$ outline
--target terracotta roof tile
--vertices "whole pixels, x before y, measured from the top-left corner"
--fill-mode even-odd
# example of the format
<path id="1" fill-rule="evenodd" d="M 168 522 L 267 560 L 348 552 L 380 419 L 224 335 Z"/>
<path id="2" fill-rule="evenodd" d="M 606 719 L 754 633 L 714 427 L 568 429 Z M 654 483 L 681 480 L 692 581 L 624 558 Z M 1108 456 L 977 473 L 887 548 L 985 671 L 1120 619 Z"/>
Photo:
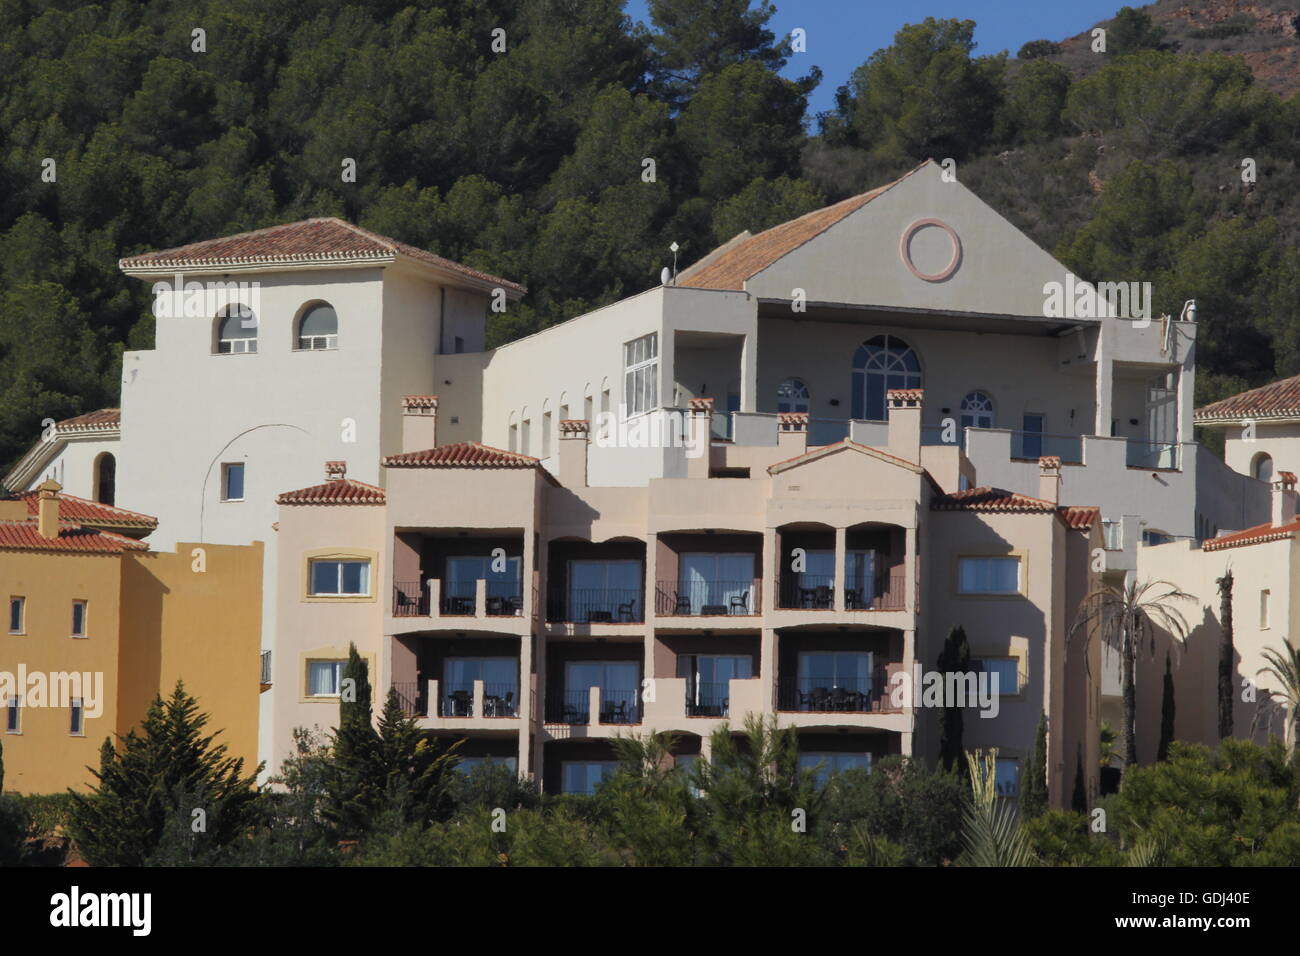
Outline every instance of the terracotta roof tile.
<path id="1" fill-rule="evenodd" d="M 268 263 L 273 264 L 300 262 L 364 260 L 398 255 L 522 294 L 527 290 L 521 285 L 444 258 L 336 218 L 325 217 L 284 224 L 231 236 L 197 242 L 170 249 L 144 253 L 120 259 L 119 266 L 127 270 L 158 266 L 171 268 Z"/>
<path id="2" fill-rule="evenodd" d="M 57 538 L 47 538 L 40 534 L 36 521 L 0 521 L 0 550 L 45 551 L 96 554 L 114 554 L 129 551 L 148 551 L 148 545 L 135 539 L 94 528 L 83 527 L 73 524 L 61 524 Z"/>
<path id="3" fill-rule="evenodd" d="M 92 501 L 59 492 L 59 511 L 60 519 L 84 525 L 114 528 L 156 528 L 159 522 L 156 517 Z M 15 495 L 25 501 L 29 516 L 37 516 L 39 508 L 39 491 L 33 490 Z"/>
<path id="4" fill-rule="evenodd" d="M 805 459 L 813 459 L 824 456 L 839 448 L 850 448 L 901 465 L 914 472 L 924 472 L 919 465 L 878 448 L 862 444 L 846 438 L 828 445 L 813 447 L 804 452 L 773 464 L 767 468 L 770 474 L 776 474 Z"/>
<path id="5" fill-rule="evenodd" d="M 1295 376 L 1226 398 L 1196 410 L 1194 417 L 1195 423 L 1232 422 L 1248 417 L 1263 419 L 1300 417 L 1300 376 Z"/>
<path id="6" fill-rule="evenodd" d="M 1284 525 L 1275 525 L 1268 523 L 1206 540 L 1201 544 L 1204 551 L 1212 551 L 1285 539 L 1300 531 L 1300 517 Z"/>
<path id="7" fill-rule="evenodd" d="M 712 258 L 708 257 L 681 273 L 676 284 L 685 287 L 722 290 L 742 290 L 746 281 L 804 244 L 827 230 L 930 162 L 926 160 L 900 179 L 778 225 L 751 237 L 735 240 L 716 250 Z"/>
<path id="8" fill-rule="evenodd" d="M 277 504 L 292 505 L 363 505 L 385 504 L 387 495 L 382 488 L 352 479 L 340 478 L 317 485 L 280 494 L 276 499 Z"/>
<path id="9" fill-rule="evenodd" d="M 1054 513 L 1058 506 L 1048 501 L 992 487 L 979 487 L 934 497 L 931 501 L 931 511 L 957 511 L 962 510 L 1004 513 Z"/>
<path id="10" fill-rule="evenodd" d="M 1080 530 L 1090 530 L 1101 518 L 1100 508 L 1093 506 L 1066 506 L 1058 508 L 1058 512 L 1068 527 Z"/>
<path id="11" fill-rule="evenodd" d="M 485 445 L 478 442 L 463 442 L 420 451 L 402 453 L 384 457 L 383 464 L 389 467 L 483 467 L 530 468 L 540 464 L 539 459 Z"/>
<path id="12" fill-rule="evenodd" d="M 101 428 L 108 426 L 120 425 L 120 408 L 106 408 L 79 415 L 56 423 L 56 431 L 73 431 L 77 430 Z"/>

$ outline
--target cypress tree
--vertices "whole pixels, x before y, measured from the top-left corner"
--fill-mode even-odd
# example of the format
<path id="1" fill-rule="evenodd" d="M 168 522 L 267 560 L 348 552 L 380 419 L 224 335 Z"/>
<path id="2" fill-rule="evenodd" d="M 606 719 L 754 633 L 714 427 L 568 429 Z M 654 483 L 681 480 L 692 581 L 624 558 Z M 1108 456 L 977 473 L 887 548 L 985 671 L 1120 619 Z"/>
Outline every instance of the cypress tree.
<path id="1" fill-rule="evenodd" d="M 372 722 L 371 693 L 367 662 L 361 658 L 353 642 L 341 679 L 339 725 L 332 737 L 330 785 L 322 811 L 339 839 L 355 839 L 364 833 L 381 803 L 384 782 L 375 776 L 378 759 L 379 739 Z"/>
<path id="2" fill-rule="evenodd" d="M 959 774 L 964 772 L 966 764 L 963 754 L 963 708 L 947 705 L 942 708 L 940 715 L 939 761 L 942 769 L 951 771 L 955 769 Z M 959 626 L 953 628 L 946 639 L 937 660 L 937 669 L 941 674 L 963 672 L 970 670 L 970 653 L 969 646 L 963 627 Z"/>
<path id="3" fill-rule="evenodd" d="M 1024 768 L 1024 781 L 1021 787 L 1020 808 L 1023 816 L 1027 819 L 1032 819 L 1047 811 L 1049 799 L 1046 777 L 1047 771 L 1047 722 L 1045 713 L 1040 714 L 1033 755 Z"/>
<path id="4" fill-rule="evenodd" d="M 1077 752 L 1077 761 L 1075 781 L 1073 789 L 1071 806 L 1074 811 L 1085 814 L 1087 810 L 1087 802 L 1082 746 L 1080 742 Z"/>
<path id="5" fill-rule="evenodd" d="M 1221 644 L 1218 671 L 1218 733 L 1221 740 L 1233 735 L 1233 668 L 1235 652 L 1234 645 L 1234 629 L 1232 611 L 1233 574 L 1228 568 L 1222 577 L 1217 579 L 1220 601 L 1220 619 L 1223 638 Z"/>
<path id="6" fill-rule="evenodd" d="M 1161 761 L 1167 760 L 1170 743 L 1174 740 L 1175 714 L 1174 681 L 1172 676 L 1170 655 L 1167 651 L 1166 660 L 1166 669 L 1163 680 L 1163 691 L 1161 709 L 1161 728 L 1156 760 Z"/>

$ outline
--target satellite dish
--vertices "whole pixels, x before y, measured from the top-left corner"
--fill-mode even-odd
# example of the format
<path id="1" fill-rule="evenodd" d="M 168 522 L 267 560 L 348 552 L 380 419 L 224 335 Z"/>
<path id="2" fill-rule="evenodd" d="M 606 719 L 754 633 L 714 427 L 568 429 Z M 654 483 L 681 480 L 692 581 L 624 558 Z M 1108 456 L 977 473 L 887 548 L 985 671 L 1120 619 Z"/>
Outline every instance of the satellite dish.
<path id="1" fill-rule="evenodd" d="M 660 279 L 662 285 L 669 285 L 671 276 L 669 268 L 666 265 L 661 271 Z"/>

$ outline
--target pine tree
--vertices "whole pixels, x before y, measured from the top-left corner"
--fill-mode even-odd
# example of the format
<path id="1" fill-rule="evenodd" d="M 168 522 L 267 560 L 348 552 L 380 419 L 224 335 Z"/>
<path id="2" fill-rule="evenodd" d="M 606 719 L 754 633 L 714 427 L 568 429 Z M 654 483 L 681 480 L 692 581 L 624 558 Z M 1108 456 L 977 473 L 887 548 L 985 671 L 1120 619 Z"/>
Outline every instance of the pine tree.
<path id="1" fill-rule="evenodd" d="M 1174 738 L 1175 726 L 1175 713 L 1174 682 L 1172 674 L 1170 656 L 1167 651 L 1166 660 L 1166 669 L 1163 680 L 1163 691 L 1161 707 L 1161 725 L 1159 742 L 1157 752 L 1157 761 L 1167 760 L 1169 747 Z"/>
<path id="2" fill-rule="evenodd" d="M 400 822 L 426 824 L 448 818 L 453 808 L 451 787 L 459 755 L 460 740 L 445 748 L 434 738 L 420 731 L 414 720 L 403 713 L 396 691 L 390 688 L 380 717 L 376 750 L 377 764 L 376 769 L 377 779 L 382 780 L 384 811 L 393 814 Z"/>
<path id="3" fill-rule="evenodd" d="M 963 753 L 963 709 L 955 706 L 944 706 L 940 715 L 939 762 L 944 770 L 955 770 L 960 774 L 966 765 Z M 942 674 L 967 672 L 970 667 L 970 651 L 964 628 L 957 626 L 950 633 L 946 639 L 937 661 L 937 670 Z"/>
<path id="4" fill-rule="evenodd" d="M 246 832 L 255 819 L 259 794 L 255 787 L 256 773 L 244 777 L 242 758 L 228 757 L 226 744 L 214 744 L 216 734 L 203 735 L 208 719 L 179 681 L 169 699 L 154 698 L 139 729 L 131 729 L 115 749 L 110 739 L 101 747 L 101 769 L 92 772 L 99 782 L 89 794 L 72 792 L 70 831 L 83 856 L 94 866 L 137 866 L 146 863 L 162 841 L 169 819 L 179 816 L 188 822 L 199 808 L 205 817 L 204 848 L 215 849 L 229 845 Z"/>
<path id="5" fill-rule="evenodd" d="M 1048 810 L 1049 797 L 1046 779 L 1047 773 L 1047 719 L 1045 713 L 1040 715 L 1040 720 L 1038 724 L 1033 755 L 1025 766 L 1023 783 L 1021 787 L 1020 804 L 1022 815 L 1027 819 L 1033 819 Z"/>

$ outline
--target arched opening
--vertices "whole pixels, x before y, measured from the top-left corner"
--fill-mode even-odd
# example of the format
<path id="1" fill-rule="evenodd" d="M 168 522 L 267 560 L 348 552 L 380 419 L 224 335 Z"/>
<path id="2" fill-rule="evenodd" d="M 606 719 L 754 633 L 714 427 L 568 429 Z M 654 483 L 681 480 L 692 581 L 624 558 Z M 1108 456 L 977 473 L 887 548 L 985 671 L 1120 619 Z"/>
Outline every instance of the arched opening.
<path id="1" fill-rule="evenodd" d="M 1251 466 L 1251 473 L 1253 477 L 1261 481 L 1269 482 L 1273 479 L 1274 471 L 1274 465 L 1271 456 L 1266 453 L 1261 452 L 1254 456 Z"/>
<path id="2" fill-rule="evenodd" d="M 95 500 L 100 503 L 111 505 L 115 505 L 115 457 L 112 453 L 104 452 L 97 456 L 94 462 L 93 475 L 93 483 Z"/>
<path id="3" fill-rule="evenodd" d="M 335 309 L 326 302 L 318 302 L 307 307 L 300 318 L 297 337 L 297 348 L 301 350 L 321 350 L 337 348 L 338 319 Z"/>
<path id="4" fill-rule="evenodd" d="M 964 429 L 969 427 L 982 428 L 994 428 L 994 407 L 991 397 L 983 391 L 971 391 L 962 400 L 960 408 L 961 416 L 961 426 L 964 436 Z"/>
<path id="5" fill-rule="evenodd" d="M 852 402 L 854 418 L 875 421 L 887 421 L 886 392 L 892 389 L 914 389 L 923 387 L 920 361 L 911 346 L 899 337 L 891 335 L 877 335 L 866 341 L 856 350 L 853 360 Z"/>
<path id="6" fill-rule="evenodd" d="M 222 354 L 255 353 L 257 349 L 257 318 L 252 309 L 241 303 L 232 303 L 221 310 L 216 319 L 216 353 Z"/>
<path id="7" fill-rule="evenodd" d="M 779 385 L 777 391 L 777 413 L 808 413 L 810 409 L 810 393 L 806 384 L 798 378 L 788 378 Z"/>

